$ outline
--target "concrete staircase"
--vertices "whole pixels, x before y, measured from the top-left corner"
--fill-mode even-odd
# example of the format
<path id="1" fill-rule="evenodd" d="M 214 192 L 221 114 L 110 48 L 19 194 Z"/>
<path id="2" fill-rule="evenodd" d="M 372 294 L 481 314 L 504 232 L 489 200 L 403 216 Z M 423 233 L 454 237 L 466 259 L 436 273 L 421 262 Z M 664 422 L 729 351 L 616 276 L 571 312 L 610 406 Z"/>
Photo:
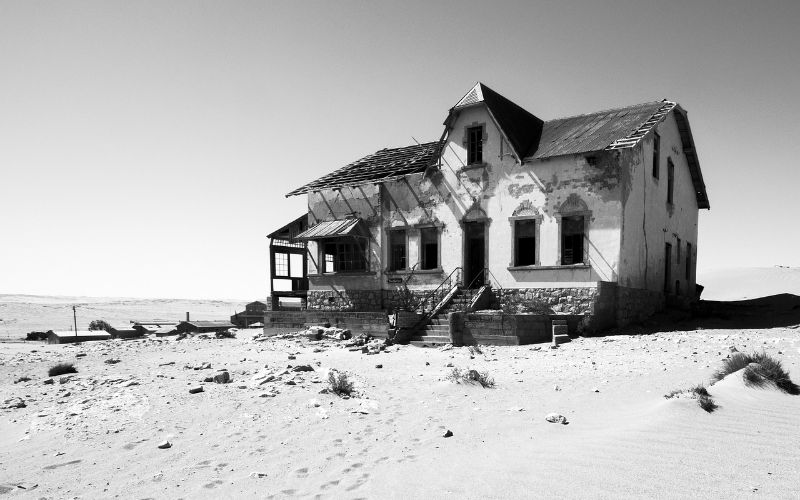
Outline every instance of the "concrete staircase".
<path id="1" fill-rule="evenodd" d="M 451 312 L 458 312 L 467 310 L 470 305 L 473 298 L 473 290 L 459 289 L 457 292 L 435 315 L 428 319 L 426 323 L 414 333 L 410 340 L 410 344 L 420 346 L 426 345 L 431 346 L 447 344 L 452 342 L 448 320 L 448 314 Z"/>

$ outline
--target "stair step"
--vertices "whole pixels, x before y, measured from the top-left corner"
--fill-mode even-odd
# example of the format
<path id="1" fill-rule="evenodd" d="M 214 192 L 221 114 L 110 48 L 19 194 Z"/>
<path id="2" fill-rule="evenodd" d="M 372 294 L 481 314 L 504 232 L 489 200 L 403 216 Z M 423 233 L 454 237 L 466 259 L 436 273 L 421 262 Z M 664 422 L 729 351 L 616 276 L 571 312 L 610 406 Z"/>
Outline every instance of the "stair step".
<path id="1" fill-rule="evenodd" d="M 423 330 L 428 331 L 442 332 L 446 332 L 449 334 L 450 329 L 448 325 L 435 325 L 429 324 L 424 327 Z"/>
<path id="2" fill-rule="evenodd" d="M 434 317 L 430 319 L 430 324 L 435 325 L 446 325 L 450 324 L 446 316 L 442 318 L 438 317 Z"/>
<path id="3" fill-rule="evenodd" d="M 414 336 L 410 338 L 410 344 L 418 346 L 425 345 L 435 345 L 448 344 L 452 342 L 449 336 Z"/>

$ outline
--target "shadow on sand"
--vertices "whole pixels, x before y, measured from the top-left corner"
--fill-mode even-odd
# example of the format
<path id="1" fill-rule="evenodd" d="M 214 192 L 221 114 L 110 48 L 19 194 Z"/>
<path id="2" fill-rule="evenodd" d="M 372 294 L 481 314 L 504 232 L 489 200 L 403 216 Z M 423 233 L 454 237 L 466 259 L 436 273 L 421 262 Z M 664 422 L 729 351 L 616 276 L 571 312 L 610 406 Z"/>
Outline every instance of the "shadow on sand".
<path id="1" fill-rule="evenodd" d="M 785 293 L 753 299 L 734 301 L 709 301 L 701 300 L 691 311 L 681 311 L 669 310 L 658 314 L 642 324 L 619 329 L 608 333 L 614 335 L 630 335 L 672 331 L 683 331 L 701 329 L 754 329 L 783 327 L 800 329 L 800 296 Z"/>

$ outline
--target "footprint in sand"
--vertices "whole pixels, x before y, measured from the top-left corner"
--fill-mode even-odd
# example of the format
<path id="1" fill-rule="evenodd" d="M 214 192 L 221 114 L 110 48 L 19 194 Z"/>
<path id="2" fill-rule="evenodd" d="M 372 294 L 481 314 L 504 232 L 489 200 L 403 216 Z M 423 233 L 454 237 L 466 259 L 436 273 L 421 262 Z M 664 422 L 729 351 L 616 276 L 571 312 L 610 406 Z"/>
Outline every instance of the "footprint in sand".
<path id="1" fill-rule="evenodd" d="M 43 469 L 47 470 L 51 470 L 59 468 L 65 466 L 77 464 L 82 462 L 82 460 L 78 459 L 80 460 L 75 460 L 58 464 L 55 464 L 43 467 Z"/>
<path id="2" fill-rule="evenodd" d="M 374 461 L 376 462 L 373 463 L 378 464 L 389 460 L 389 456 L 383 456 L 385 457 L 381 457 Z"/>
<path id="3" fill-rule="evenodd" d="M 141 440 L 130 443 L 124 445 L 123 448 L 127 450 L 131 450 L 133 449 L 140 444 L 146 442 L 146 438 Z"/>
<path id="4" fill-rule="evenodd" d="M 320 488 L 323 491 L 335 486 L 337 486 L 340 482 L 340 480 L 332 480 L 321 485 Z"/>
<path id="5" fill-rule="evenodd" d="M 204 488 L 211 489 L 215 488 L 219 485 L 223 484 L 223 481 L 221 480 L 217 480 L 213 481 L 204 485 Z"/>
<path id="6" fill-rule="evenodd" d="M 369 474 L 365 473 L 360 476 L 356 480 L 353 485 L 350 486 L 346 488 L 346 491 L 352 491 L 359 488 L 365 484 L 369 478 Z"/>
<path id="7" fill-rule="evenodd" d="M 308 468 L 304 467 L 294 471 L 295 475 L 300 478 L 304 478 L 308 476 Z"/>

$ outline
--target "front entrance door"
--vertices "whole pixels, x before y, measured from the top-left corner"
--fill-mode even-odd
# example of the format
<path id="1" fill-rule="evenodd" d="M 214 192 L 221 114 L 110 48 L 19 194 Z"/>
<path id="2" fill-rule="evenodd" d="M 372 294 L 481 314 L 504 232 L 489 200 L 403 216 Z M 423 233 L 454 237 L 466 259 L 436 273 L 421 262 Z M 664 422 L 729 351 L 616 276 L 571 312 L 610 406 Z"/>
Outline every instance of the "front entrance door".
<path id="1" fill-rule="evenodd" d="M 484 284 L 483 270 L 485 266 L 485 224 L 482 222 L 466 222 L 464 226 L 465 249 L 464 262 L 464 272 L 465 276 L 464 285 L 473 288 L 478 288 Z"/>

